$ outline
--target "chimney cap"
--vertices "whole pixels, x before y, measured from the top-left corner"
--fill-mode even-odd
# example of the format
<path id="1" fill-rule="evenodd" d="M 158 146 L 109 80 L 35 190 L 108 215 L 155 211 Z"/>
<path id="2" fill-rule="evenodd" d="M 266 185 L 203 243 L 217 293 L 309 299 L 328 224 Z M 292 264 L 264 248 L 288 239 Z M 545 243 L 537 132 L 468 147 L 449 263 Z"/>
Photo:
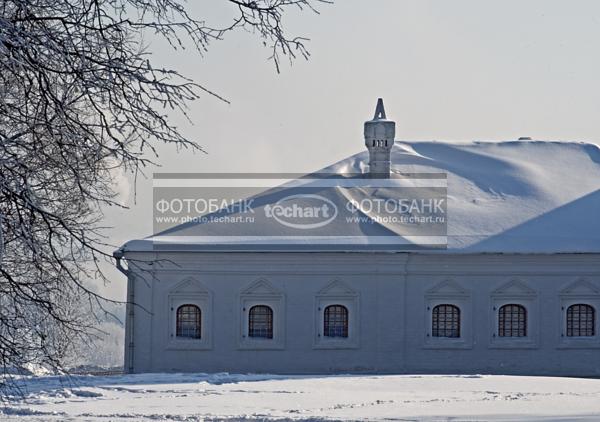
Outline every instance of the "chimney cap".
<path id="1" fill-rule="evenodd" d="M 386 120 L 386 115 L 384 106 L 382 98 L 378 98 L 374 116 L 372 120 Z"/>

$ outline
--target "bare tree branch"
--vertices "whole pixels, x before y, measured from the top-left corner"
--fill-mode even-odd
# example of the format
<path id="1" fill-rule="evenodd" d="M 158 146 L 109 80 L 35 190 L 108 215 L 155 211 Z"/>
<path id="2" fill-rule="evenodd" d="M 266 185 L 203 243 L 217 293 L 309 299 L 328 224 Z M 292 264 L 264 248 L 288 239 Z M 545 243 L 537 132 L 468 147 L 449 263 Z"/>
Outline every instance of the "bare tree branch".
<path id="1" fill-rule="evenodd" d="M 112 246 L 105 237 L 101 211 L 102 206 L 120 206 L 114 192 L 114 169 L 124 169 L 135 175 L 156 158 L 155 146 L 161 142 L 202 152 L 198 143 L 185 137 L 169 120 L 170 111 L 186 114 L 186 105 L 203 93 L 227 101 L 211 90 L 174 70 L 153 62 L 143 39 L 144 34 L 151 33 L 166 40 L 177 50 L 190 42 L 200 54 L 231 30 L 242 29 L 256 34 L 271 51 L 271 58 L 279 72 L 281 56 L 309 58 L 304 38 L 289 36 L 283 29 L 283 14 L 290 8 L 314 10 L 311 0 L 222 0 L 232 8 L 232 24 L 218 29 L 191 16 L 178 0 L 0 0 L 0 216 L 3 249 L 0 260 L 0 364 L 5 372 L 32 363 L 60 369 L 74 339 L 94 332 L 95 316 L 104 311 L 105 300 L 88 287 L 87 280 L 106 280 L 99 264 L 110 259 Z"/>

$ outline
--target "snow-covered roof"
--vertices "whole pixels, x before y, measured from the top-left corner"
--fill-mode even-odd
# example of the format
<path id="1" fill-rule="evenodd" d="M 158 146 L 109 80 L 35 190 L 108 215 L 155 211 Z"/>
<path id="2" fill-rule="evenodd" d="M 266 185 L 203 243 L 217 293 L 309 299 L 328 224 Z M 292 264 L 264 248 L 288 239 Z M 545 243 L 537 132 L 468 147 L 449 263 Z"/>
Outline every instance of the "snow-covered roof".
<path id="1" fill-rule="evenodd" d="M 590 143 L 519 140 L 499 142 L 473 142 L 397 141 L 391 153 L 392 170 L 397 173 L 445 173 L 447 177 L 447 253 L 600 253 L 600 147 Z M 235 225 L 231 225 L 222 233 L 209 223 L 188 223 L 144 239 L 131 241 L 122 246 L 121 251 L 176 250 L 266 250 L 281 251 L 294 250 L 301 245 L 304 250 L 311 250 L 310 241 L 302 240 L 295 245 L 289 243 L 274 245 L 270 242 L 260 242 L 260 238 L 281 232 L 282 226 L 274 221 L 254 226 L 251 233 L 237 233 Z M 367 238 L 377 232 L 366 233 L 361 225 L 334 224 L 324 227 L 320 233 L 324 238 L 332 235 L 359 238 L 360 250 L 374 250 Z M 349 157 L 318 172 L 320 173 L 368 173 L 368 152 L 364 151 Z M 328 190 L 327 199 L 335 203 L 345 200 L 342 193 L 334 189 Z M 211 236 L 209 241 L 194 241 L 207 235 Z M 334 247 L 333 250 L 347 250 L 346 246 Z M 269 200 L 263 196 L 264 206 Z"/>

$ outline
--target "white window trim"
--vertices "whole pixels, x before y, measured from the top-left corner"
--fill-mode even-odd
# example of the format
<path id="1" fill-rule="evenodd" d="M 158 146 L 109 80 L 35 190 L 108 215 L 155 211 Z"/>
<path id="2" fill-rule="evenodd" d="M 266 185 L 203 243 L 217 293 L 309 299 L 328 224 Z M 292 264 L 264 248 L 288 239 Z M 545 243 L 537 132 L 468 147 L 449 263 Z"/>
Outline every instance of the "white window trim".
<path id="1" fill-rule="evenodd" d="M 561 308 L 560 335 L 559 348 L 566 348 L 570 349 L 577 348 L 600 348 L 600 336 L 598 332 L 599 328 L 600 319 L 599 315 L 600 311 L 600 298 L 596 297 L 583 296 L 579 297 L 571 296 L 573 297 L 561 297 Z M 567 311 L 570 305 L 583 304 L 592 306 L 594 309 L 594 327 L 595 331 L 594 336 L 578 337 L 567 337 Z"/>
<path id="2" fill-rule="evenodd" d="M 253 283 L 239 295 L 239 326 L 238 330 L 239 334 L 239 341 L 238 348 L 244 350 L 280 350 L 285 348 L 285 295 L 281 292 L 273 288 L 269 282 L 264 279 L 260 279 Z M 262 305 L 270 307 L 273 312 L 273 339 L 249 337 L 249 312 L 252 306 Z"/>
<path id="3" fill-rule="evenodd" d="M 167 349 L 172 350 L 207 350 L 212 348 L 212 296 L 209 292 L 199 293 L 190 294 L 182 293 L 175 293 L 169 294 L 168 306 L 169 324 Z M 176 314 L 179 307 L 186 304 L 195 305 L 201 310 L 201 339 L 176 337 Z"/>
<path id="4" fill-rule="evenodd" d="M 559 325 L 560 329 L 557 349 L 595 349 L 600 348 L 600 335 L 599 331 L 600 315 L 600 291 L 596 285 L 583 278 L 578 278 L 560 293 L 560 318 Z M 586 304 L 592 306 L 595 310 L 594 315 L 595 319 L 594 323 L 595 335 L 587 337 L 567 337 L 567 311 L 569 307 L 575 304 Z M 582 286 L 588 291 L 582 292 L 577 292 L 577 288 Z"/>
<path id="5" fill-rule="evenodd" d="M 471 305 L 471 295 L 459 285 L 452 280 L 444 280 L 426 293 L 424 314 L 425 316 L 425 331 L 424 335 L 423 348 L 428 349 L 471 349 L 473 346 L 473 332 Z M 433 337 L 432 332 L 433 312 L 434 306 L 446 304 L 457 306 L 460 311 L 460 338 L 438 337 Z M 444 286 L 448 286 L 454 291 L 441 291 Z"/>
<path id="6" fill-rule="evenodd" d="M 537 292 L 529 287 L 525 282 L 520 279 L 512 279 L 495 290 L 490 297 L 490 337 L 489 348 L 512 349 L 531 349 L 539 347 L 539 304 Z M 514 304 L 523 306 L 526 311 L 526 337 L 499 337 L 499 322 L 500 308 L 505 305 Z"/>
<path id="7" fill-rule="evenodd" d="M 313 349 L 355 349 L 360 347 L 360 318 L 359 295 L 340 281 L 334 281 L 318 293 L 315 298 L 314 325 L 315 323 Z M 326 307 L 332 305 L 344 305 L 348 311 L 348 337 L 327 337 L 323 335 L 324 327 L 324 312 Z"/>
<path id="8" fill-rule="evenodd" d="M 508 296 L 501 296 L 497 297 L 492 297 L 492 302 L 490 314 L 491 316 L 491 329 L 490 348 L 513 349 L 517 349 L 538 348 L 539 317 L 537 319 L 538 311 L 536 296 L 529 297 L 517 296 L 512 297 Z M 500 307 L 511 304 L 520 305 L 524 307 L 526 311 L 526 336 L 522 337 L 503 337 L 499 336 L 499 323 Z"/>
<path id="9" fill-rule="evenodd" d="M 359 310 L 357 297 L 318 297 L 316 303 L 316 319 L 314 349 L 353 349 L 359 347 L 358 316 Z M 324 336 L 324 312 L 326 307 L 331 305 L 343 305 L 348 311 L 348 337 L 330 337 Z"/>

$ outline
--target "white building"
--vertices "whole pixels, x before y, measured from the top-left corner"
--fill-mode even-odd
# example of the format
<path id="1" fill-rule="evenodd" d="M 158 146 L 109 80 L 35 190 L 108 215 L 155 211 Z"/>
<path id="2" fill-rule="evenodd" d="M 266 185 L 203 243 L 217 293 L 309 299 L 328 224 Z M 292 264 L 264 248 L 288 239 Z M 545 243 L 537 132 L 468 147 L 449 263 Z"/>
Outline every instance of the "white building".
<path id="1" fill-rule="evenodd" d="M 125 368 L 128 372 L 188 371 L 215 372 L 325 373 L 369 372 L 392 373 L 470 373 L 600 375 L 600 148 L 587 143 L 530 141 L 449 143 L 394 141 L 395 124 L 385 119 L 383 104 L 378 104 L 375 118 L 365 124 L 366 150 L 323 170 L 328 173 L 369 172 L 379 178 L 408 173 L 447 175 L 447 248 L 410 248 L 413 237 L 391 234 L 388 226 L 365 230 L 364 224 L 333 223 L 320 229 L 321 243 L 289 238 L 277 243 L 271 238 L 282 233 L 282 225 L 273 219 L 243 232 L 234 224 L 217 228 L 209 223 L 185 224 L 145 239 L 130 241 L 114 253 L 121 269 L 128 275 L 128 306 L 127 310 Z M 379 230 L 396 241 L 387 246 L 372 242 Z M 342 190 L 332 190 L 325 198 L 338 206 Z M 323 240 L 338 236 L 350 238 L 346 244 Z M 275 205 L 264 195 L 261 207 Z"/>

